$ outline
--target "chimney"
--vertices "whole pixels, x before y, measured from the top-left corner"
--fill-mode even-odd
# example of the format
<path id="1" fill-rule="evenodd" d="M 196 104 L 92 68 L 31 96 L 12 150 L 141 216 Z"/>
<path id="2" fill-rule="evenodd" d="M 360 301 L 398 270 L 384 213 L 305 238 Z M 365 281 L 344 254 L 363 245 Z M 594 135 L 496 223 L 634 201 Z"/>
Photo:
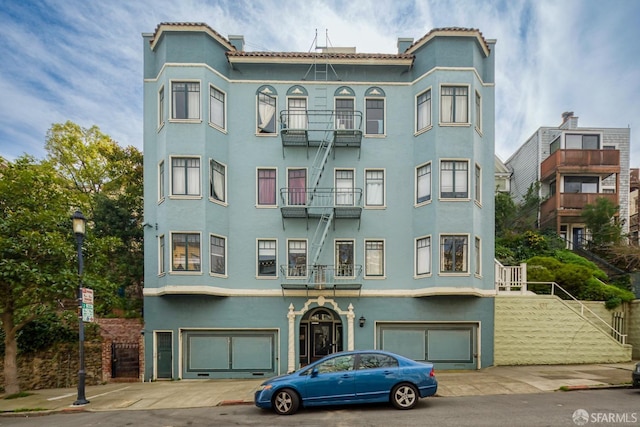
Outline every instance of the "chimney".
<path id="1" fill-rule="evenodd" d="M 414 40 L 413 38 L 398 38 L 397 42 L 398 54 L 406 53 L 404 52 L 413 44 Z"/>
<path id="2" fill-rule="evenodd" d="M 574 116 L 574 112 L 570 111 L 567 111 L 562 113 L 562 123 L 559 127 L 562 129 L 576 129 L 578 126 L 578 117 Z"/>
<path id="3" fill-rule="evenodd" d="M 229 41 L 234 47 L 237 51 L 244 51 L 244 36 L 242 35 L 229 35 L 228 38 Z"/>

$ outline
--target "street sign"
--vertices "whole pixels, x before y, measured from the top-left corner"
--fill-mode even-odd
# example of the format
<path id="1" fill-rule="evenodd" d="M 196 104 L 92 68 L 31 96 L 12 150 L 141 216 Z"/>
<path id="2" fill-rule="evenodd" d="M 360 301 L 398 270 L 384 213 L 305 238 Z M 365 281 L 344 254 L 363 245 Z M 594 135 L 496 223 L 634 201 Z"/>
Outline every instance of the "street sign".
<path id="1" fill-rule="evenodd" d="M 94 322 L 94 307 L 93 290 L 88 288 L 82 288 L 82 322 Z"/>

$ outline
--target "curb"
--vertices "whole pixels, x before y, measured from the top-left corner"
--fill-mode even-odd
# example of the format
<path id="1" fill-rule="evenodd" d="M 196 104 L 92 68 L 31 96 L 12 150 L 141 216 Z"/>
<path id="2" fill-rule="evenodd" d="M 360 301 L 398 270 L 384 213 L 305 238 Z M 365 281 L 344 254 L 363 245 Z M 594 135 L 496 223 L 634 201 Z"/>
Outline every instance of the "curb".
<path id="1" fill-rule="evenodd" d="M 594 386 L 586 385 L 562 386 L 556 391 L 569 391 L 590 390 L 606 389 L 627 388 L 631 388 L 631 386 L 627 384 L 603 384 L 601 385 L 592 385 Z"/>
<path id="2" fill-rule="evenodd" d="M 253 401 L 245 400 L 223 400 L 225 401 L 221 401 L 218 405 L 215 406 L 227 406 L 242 405 L 246 405 L 253 404 Z"/>

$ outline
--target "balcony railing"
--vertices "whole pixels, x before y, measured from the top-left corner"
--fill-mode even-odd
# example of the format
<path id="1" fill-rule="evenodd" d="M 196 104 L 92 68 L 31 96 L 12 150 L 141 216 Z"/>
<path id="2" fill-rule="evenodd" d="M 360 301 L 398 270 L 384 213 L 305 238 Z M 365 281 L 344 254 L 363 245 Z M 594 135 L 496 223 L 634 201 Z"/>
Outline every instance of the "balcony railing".
<path id="1" fill-rule="evenodd" d="M 587 204 L 591 205 L 595 204 L 598 198 L 606 198 L 614 204 L 618 205 L 618 194 L 602 193 L 560 193 L 550 197 L 542 203 L 540 208 L 541 222 L 544 222 L 545 218 L 555 213 L 558 214 L 565 213 L 571 215 L 581 215 L 582 211 Z"/>
<path id="2" fill-rule="evenodd" d="M 362 112 L 358 111 L 330 110 L 283 110 L 280 114 L 281 129 L 280 133 L 282 138 L 283 146 L 293 146 L 316 147 L 320 145 L 322 141 L 328 140 L 328 133 L 333 139 L 336 147 L 360 147 L 362 138 Z"/>
<path id="3" fill-rule="evenodd" d="M 282 216 L 288 218 L 295 218 L 318 217 L 325 213 L 327 209 L 333 209 L 335 218 L 360 218 L 362 210 L 362 189 L 358 188 L 345 189 L 337 188 L 282 188 L 280 191 L 280 201 Z"/>
<path id="4" fill-rule="evenodd" d="M 284 279 L 282 285 L 283 290 L 330 290 L 334 291 L 345 290 L 360 290 L 362 285 L 362 265 L 296 265 L 292 266 L 288 265 L 281 265 L 280 268 L 281 275 Z"/>
<path id="5" fill-rule="evenodd" d="M 542 162 L 541 167 L 541 181 L 553 175 L 558 168 L 564 173 L 570 172 L 574 173 L 587 172 L 603 173 L 604 174 L 619 173 L 620 169 L 620 150 L 586 150 L 571 149 L 567 150 L 557 150 Z"/>

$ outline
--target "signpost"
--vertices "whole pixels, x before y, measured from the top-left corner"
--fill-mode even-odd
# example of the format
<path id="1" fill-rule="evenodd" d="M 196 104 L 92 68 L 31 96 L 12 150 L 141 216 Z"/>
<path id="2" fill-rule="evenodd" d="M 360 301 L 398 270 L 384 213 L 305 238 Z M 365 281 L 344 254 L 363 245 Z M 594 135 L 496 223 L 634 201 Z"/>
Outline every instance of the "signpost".
<path id="1" fill-rule="evenodd" d="M 82 322 L 94 322 L 94 305 L 93 290 L 88 288 L 82 288 Z"/>

